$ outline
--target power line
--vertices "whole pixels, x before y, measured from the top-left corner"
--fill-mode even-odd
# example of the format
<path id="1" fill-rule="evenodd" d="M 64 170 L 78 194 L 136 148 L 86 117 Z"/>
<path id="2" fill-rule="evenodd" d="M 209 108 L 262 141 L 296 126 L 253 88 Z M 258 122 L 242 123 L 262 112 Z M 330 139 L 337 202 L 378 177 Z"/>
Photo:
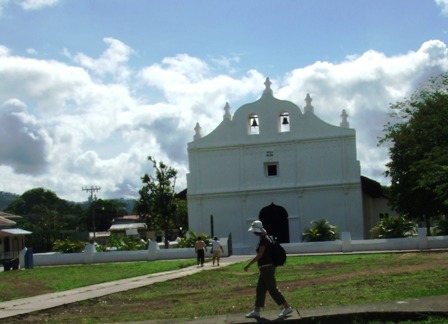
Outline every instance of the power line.
<path id="1" fill-rule="evenodd" d="M 91 201 L 92 203 L 94 196 L 94 192 L 98 192 L 100 189 L 101 191 L 101 187 L 97 186 L 92 186 L 88 187 L 82 187 L 82 190 L 88 192 L 90 192 L 90 196 L 89 201 Z M 95 198 L 96 200 L 96 195 Z"/>

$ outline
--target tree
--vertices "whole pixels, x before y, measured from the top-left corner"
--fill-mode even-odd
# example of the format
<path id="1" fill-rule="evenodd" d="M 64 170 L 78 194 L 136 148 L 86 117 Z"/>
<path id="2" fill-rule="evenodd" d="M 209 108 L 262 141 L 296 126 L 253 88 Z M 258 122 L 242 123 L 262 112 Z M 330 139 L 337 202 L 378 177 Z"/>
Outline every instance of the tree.
<path id="1" fill-rule="evenodd" d="M 35 252 L 47 252 L 52 250 L 52 246 L 55 240 L 61 237 L 61 230 L 66 229 L 74 230 L 78 226 L 83 223 L 82 216 L 82 209 L 79 205 L 71 203 L 59 198 L 54 192 L 41 188 L 36 188 L 27 191 L 10 203 L 5 212 L 23 216 L 23 218 L 17 221 L 18 225 L 23 228 L 32 232 L 31 236 L 26 238 L 28 242 L 33 248 Z"/>
<path id="2" fill-rule="evenodd" d="M 176 200 L 174 196 L 174 189 L 177 172 L 175 169 L 166 165 L 162 162 L 157 163 L 157 161 L 149 155 L 148 160 L 152 162 L 155 172 L 155 176 L 146 174 L 141 178 L 144 185 L 139 192 L 140 196 L 135 205 L 135 211 L 141 216 L 145 216 L 149 228 L 164 231 L 164 238 L 165 248 L 169 247 L 169 234 L 171 229 L 175 228 L 174 217 L 176 206 Z"/>
<path id="3" fill-rule="evenodd" d="M 385 126 L 384 135 L 380 139 L 380 144 L 390 144 L 389 151 L 390 162 L 386 165 L 389 169 L 384 173 L 391 178 L 390 201 L 392 207 L 405 217 L 418 221 L 424 221 L 429 236 L 432 218 L 447 214 L 448 200 L 448 89 L 448 74 L 442 74 L 432 79 L 412 95 L 411 98 L 391 105 L 392 111 L 391 116 L 395 118 L 396 122 L 390 122 Z"/>
<path id="4" fill-rule="evenodd" d="M 176 197 L 175 202 L 175 211 L 173 216 L 174 228 L 178 229 L 179 231 L 179 236 L 183 236 L 182 235 L 188 228 L 188 211 L 187 204 L 186 200 L 178 199 Z"/>
<path id="5" fill-rule="evenodd" d="M 107 231 L 112 225 L 113 221 L 116 217 L 128 214 L 125 208 L 125 204 L 119 201 L 103 199 L 93 199 L 85 212 L 85 218 L 87 222 L 86 227 L 88 229 L 91 231 L 95 230 L 96 232 L 103 231 Z M 93 228 L 95 225 L 95 229 Z"/>

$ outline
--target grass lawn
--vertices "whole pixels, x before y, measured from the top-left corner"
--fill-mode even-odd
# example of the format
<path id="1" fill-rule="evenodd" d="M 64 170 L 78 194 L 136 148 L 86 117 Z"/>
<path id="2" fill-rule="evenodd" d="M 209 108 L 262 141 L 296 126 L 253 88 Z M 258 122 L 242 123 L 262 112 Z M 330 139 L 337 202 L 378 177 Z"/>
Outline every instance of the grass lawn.
<path id="1" fill-rule="evenodd" d="M 278 286 L 293 306 L 300 309 L 314 308 L 324 306 L 360 304 L 448 294 L 448 251 L 436 252 L 398 253 L 316 256 L 289 256 L 285 266 L 278 268 L 277 275 Z M 197 274 L 124 292 L 22 316 L 19 321 L 25 322 L 29 320 L 51 323 L 94 323 L 139 321 L 157 319 L 191 318 L 209 316 L 218 314 L 243 313 L 252 309 L 255 295 L 255 287 L 257 279 L 257 269 L 253 266 L 248 273 L 243 271 L 243 262 L 209 271 L 203 271 Z M 65 272 L 74 267 L 79 278 L 92 276 L 91 270 L 99 266 L 55 267 L 5 273 L 0 274 L 0 295 L 3 299 L 5 281 L 10 281 L 14 276 L 18 281 L 21 273 L 33 273 L 37 270 L 54 272 L 50 277 L 34 276 L 30 284 L 48 287 L 48 278 L 61 282 L 66 281 L 76 282 Z M 109 264 L 110 268 L 102 269 L 110 279 L 114 276 L 111 272 L 124 272 L 133 267 L 149 267 L 142 271 L 147 271 L 158 262 L 179 266 L 176 261 L 157 261 L 120 264 Z M 268 296 L 265 310 L 275 310 L 279 309 Z"/>
<path id="2" fill-rule="evenodd" d="M 195 260 L 177 260 L 159 261 L 145 262 L 105 263 L 97 264 L 61 266 L 41 267 L 20 271 L 14 271 L 0 272 L 0 302 L 42 294 L 62 291 L 105 282 L 151 274 L 161 272 L 175 270 L 190 266 L 196 264 Z"/>

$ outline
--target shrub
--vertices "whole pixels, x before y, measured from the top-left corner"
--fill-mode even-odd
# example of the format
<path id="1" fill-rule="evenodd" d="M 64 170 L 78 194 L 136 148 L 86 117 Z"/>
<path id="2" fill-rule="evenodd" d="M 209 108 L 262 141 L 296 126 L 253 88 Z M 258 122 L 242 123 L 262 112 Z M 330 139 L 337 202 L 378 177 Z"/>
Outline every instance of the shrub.
<path id="1" fill-rule="evenodd" d="M 417 224 L 413 221 L 408 220 L 403 216 L 391 217 L 387 214 L 381 216 L 378 225 L 371 229 L 372 236 L 371 234 L 372 239 L 389 238 L 401 238 L 415 236 L 417 233 Z"/>
<path id="2" fill-rule="evenodd" d="M 302 241 L 308 242 L 329 241 L 333 241 L 339 239 L 339 236 L 336 231 L 336 227 L 330 224 L 327 219 L 322 219 L 318 221 L 312 221 L 313 227 L 305 229 L 305 231 L 302 235 Z"/>
<path id="3" fill-rule="evenodd" d="M 179 248 L 190 248 L 195 246 L 195 243 L 198 239 L 198 237 L 202 237 L 202 238 L 205 243 L 207 247 L 211 241 L 211 237 L 205 234 L 198 235 L 195 231 L 191 230 L 189 230 L 186 235 L 185 237 L 181 238 L 180 239 L 177 246 Z"/>
<path id="4" fill-rule="evenodd" d="M 118 251 L 126 251 L 139 250 L 143 250 L 147 249 L 147 242 L 142 241 L 142 240 L 126 236 L 119 235 L 115 233 L 112 233 L 109 238 L 108 245 L 109 248 L 113 248 Z"/>
<path id="5" fill-rule="evenodd" d="M 435 227 L 435 235 L 448 235 L 448 218 L 446 217 L 442 219 L 441 219 L 438 221 L 436 226 Z"/>
<path id="6" fill-rule="evenodd" d="M 83 252 L 84 249 L 87 244 L 86 242 L 72 240 L 70 239 L 66 239 L 64 240 L 56 240 L 53 245 L 52 251 L 56 252 L 67 253 L 78 253 Z"/>

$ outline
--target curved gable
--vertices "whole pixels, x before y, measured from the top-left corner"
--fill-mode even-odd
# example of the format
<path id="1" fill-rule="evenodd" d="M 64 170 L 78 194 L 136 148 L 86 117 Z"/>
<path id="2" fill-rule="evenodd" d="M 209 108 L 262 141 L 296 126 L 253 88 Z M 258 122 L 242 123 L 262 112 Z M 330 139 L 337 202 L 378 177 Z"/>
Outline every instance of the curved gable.
<path id="1" fill-rule="evenodd" d="M 189 148 L 197 147 L 197 148 L 229 146 L 270 142 L 275 141 L 305 140 L 344 136 L 355 136 L 355 131 L 352 129 L 331 125 L 314 115 L 312 107 L 310 105 L 311 99 L 308 94 L 306 99 L 307 105 L 304 114 L 297 105 L 289 101 L 278 99 L 274 97 L 270 88 L 270 82 L 268 78 L 265 83 L 266 88 L 259 99 L 251 103 L 245 104 L 238 108 L 233 117 L 229 113 L 230 106 L 226 105 L 226 114 L 224 120 L 220 123 L 216 129 L 206 136 L 197 138 L 188 144 Z"/>

